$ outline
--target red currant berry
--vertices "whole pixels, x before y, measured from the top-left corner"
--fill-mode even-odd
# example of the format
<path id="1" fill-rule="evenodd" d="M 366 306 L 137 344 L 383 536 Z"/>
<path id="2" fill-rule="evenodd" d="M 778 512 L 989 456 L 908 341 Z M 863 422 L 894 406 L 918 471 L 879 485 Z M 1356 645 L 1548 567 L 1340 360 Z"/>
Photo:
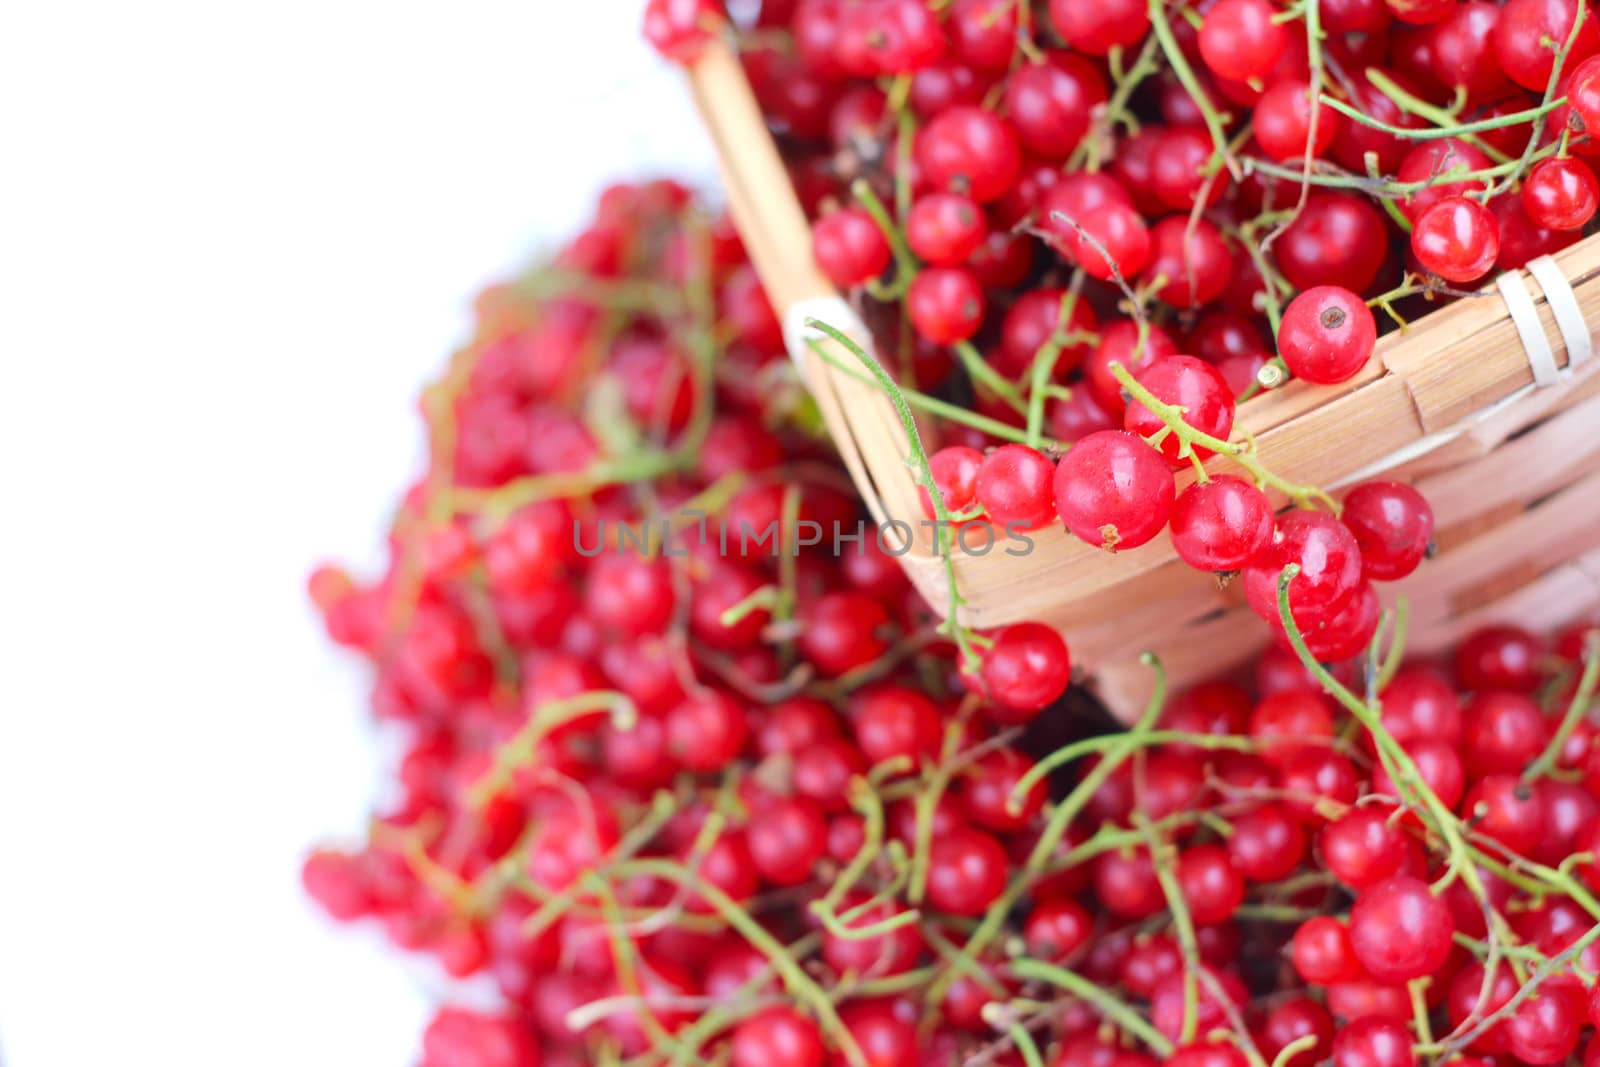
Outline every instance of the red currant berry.
<path id="1" fill-rule="evenodd" d="M 1352 810 L 1326 826 L 1319 837 L 1319 849 L 1324 867 L 1345 885 L 1360 890 L 1400 873 L 1406 865 L 1411 847 L 1404 832 L 1393 819 L 1390 812 L 1377 807 L 1365 807 Z"/>
<path id="2" fill-rule="evenodd" d="M 996 449 L 983 459 L 977 478 L 976 495 L 991 522 L 1007 530 L 1030 531 L 1047 525 L 1055 515 L 1053 482 L 1055 466 L 1047 456 L 1025 445 L 1007 444 Z"/>
<path id="3" fill-rule="evenodd" d="M 1178 308 L 1199 307 L 1216 300 L 1227 287 L 1233 271 L 1233 255 L 1219 231 L 1206 219 L 1192 220 L 1186 216 L 1175 216 L 1160 220 L 1151 230 L 1151 254 L 1142 276 L 1144 280 L 1156 285 L 1155 294 L 1161 301 Z"/>
<path id="4" fill-rule="evenodd" d="M 1499 251 L 1499 227 L 1494 215 L 1481 204 L 1463 197 L 1447 197 L 1435 203 L 1417 219 L 1411 237 L 1411 248 L 1419 263 L 1426 269 L 1451 282 L 1463 283 L 1478 280 L 1493 267 Z"/>
<path id="5" fill-rule="evenodd" d="M 978 830 L 960 827 L 937 837 L 929 853 L 927 875 L 927 895 L 929 903 L 939 910 L 953 915 L 976 916 L 984 913 L 1005 888 L 1010 862 L 1005 850 L 995 838 Z"/>
<path id="6" fill-rule="evenodd" d="M 1576 1049 L 1584 1016 L 1577 1002 L 1563 991 L 1546 986 L 1521 1002 L 1503 1025 L 1507 1051 L 1520 1062 L 1538 1067 L 1562 1062 Z"/>
<path id="7" fill-rule="evenodd" d="M 1368 973 L 1380 981 L 1401 983 L 1435 973 L 1450 955 L 1455 925 L 1449 908 L 1419 879 L 1399 875 L 1361 891 L 1352 908 L 1350 918 L 1350 941 L 1354 954 Z"/>
<path id="8" fill-rule="evenodd" d="M 692 63 L 727 19 L 718 0 L 647 0 L 643 18 L 643 30 L 646 40 L 667 59 L 682 64 Z"/>
<path id="9" fill-rule="evenodd" d="M 1219 572 L 1237 571 L 1270 540 L 1273 530 L 1273 513 L 1265 494 L 1247 481 L 1229 475 L 1220 475 L 1190 486 L 1177 497 L 1171 514 L 1170 527 L 1174 548 L 1185 563 L 1199 570 Z"/>
<path id="10" fill-rule="evenodd" d="M 1376 341 L 1376 323 L 1370 310 L 1356 293 L 1339 286 L 1316 286 L 1297 295 L 1283 312 L 1278 337 L 1279 351 L 1291 373 L 1298 378 L 1318 384 L 1335 384 L 1352 378 L 1370 360 Z"/>
<path id="11" fill-rule="evenodd" d="M 930 266 L 957 266 L 963 264 L 983 243 L 988 234 L 988 225 L 980 206 L 970 198 L 953 193 L 933 192 L 916 199 L 906 219 L 906 239 L 911 251 Z"/>
<path id="12" fill-rule="evenodd" d="M 1279 12 L 1265 0 L 1222 0 L 1206 12 L 1200 27 L 1198 39 L 1201 56 L 1212 72 L 1223 78 L 1239 81 L 1264 80 L 1273 70 L 1287 45 L 1287 32 L 1275 19 Z"/>
<path id="13" fill-rule="evenodd" d="M 1286 78 L 1271 85 L 1256 104 L 1254 114 L 1254 134 L 1263 151 L 1273 160 L 1284 161 L 1326 155 L 1338 131 L 1340 115 L 1328 106 L 1317 102 L 1314 112 L 1311 86 L 1306 81 L 1296 78 Z"/>
<path id="14" fill-rule="evenodd" d="M 1286 227 L 1273 249 L 1279 267 L 1293 287 L 1303 290 L 1322 285 L 1337 285 L 1358 293 L 1368 290 L 1388 253 L 1387 227 L 1382 213 L 1363 196 L 1339 191 L 1312 191 L 1296 219 Z"/>
<path id="15" fill-rule="evenodd" d="M 1359 587 L 1363 565 L 1358 544 L 1349 529 L 1327 513 L 1297 510 L 1280 517 L 1271 542 L 1243 570 L 1246 599 L 1257 614 L 1270 621 L 1278 618 L 1278 584 L 1281 573 L 1291 562 L 1301 569 L 1288 584 L 1288 600 L 1294 619 L 1302 626 L 1334 614 Z"/>
<path id="16" fill-rule="evenodd" d="M 1004 99 L 1006 111 L 1022 145 L 1028 152 L 1043 159 L 1062 160 L 1072 153 L 1087 132 L 1093 111 L 1107 102 L 1109 96 L 1104 77 L 1096 66 L 1084 58 L 1065 51 L 1048 53 L 1043 62 L 1025 64 L 1010 75 L 1006 83 Z"/>
<path id="17" fill-rule="evenodd" d="M 1058 964 L 1065 963 L 1087 944 L 1094 931 L 1094 919 L 1084 907 L 1071 898 L 1057 898 L 1039 903 L 1029 915 L 1023 926 L 1023 937 L 1030 956 Z"/>
<path id="18" fill-rule="evenodd" d="M 799 884 L 811 877 L 814 866 L 826 849 L 827 825 L 820 804 L 804 796 L 772 798 L 753 810 L 747 829 L 747 838 L 752 860 L 758 874 L 771 885 L 786 886 Z"/>
<path id="19" fill-rule="evenodd" d="M 1114 47 L 1129 48 L 1141 43 L 1149 29 L 1148 7 L 1139 0 L 1107 0 L 1103 3 L 1087 4 L 1077 0 L 1049 0 L 1050 20 L 1063 40 L 1074 50 L 1093 56 L 1106 56 Z"/>
<path id="20" fill-rule="evenodd" d="M 1357 486 L 1346 495 L 1341 519 L 1354 535 L 1360 548 L 1365 576 L 1371 580 L 1390 581 L 1406 577 L 1414 571 L 1431 546 L 1434 529 L 1434 517 L 1431 507 L 1423 496 L 1410 486 L 1391 481 L 1370 481 Z"/>
<path id="21" fill-rule="evenodd" d="M 1600 205 L 1600 186 L 1588 165 L 1572 157 L 1557 157 L 1542 161 L 1533 167 L 1525 181 L 1522 196 L 1528 215 L 1541 227 L 1558 230 L 1580 229 L 1591 219 Z"/>
<path id="22" fill-rule="evenodd" d="M 1523 782 L 1516 774 L 1496 773 L 1481 777 L 1467 793 L 1462 805 L 1462 814 L 1478 834 L 1497 842 L 1509 851 L 1527 856 L 1536 849 L 1545 831 L 1545 815 L 1543 801 L 1531 783 Z"/>
<path id="23" fill-rule="evenodd" d="M 883 634 L 889 623 L 888 611 L 875 599 L 863 593 L 839 592 L 827 594 L 801 607 L 799 617 L 803 624 L 798 642 L 802 655 L 826 675 L 835 676 L 874 661 L 887 649 L 888 643 Z"/>
<path id="24" fill-rule="evenodd" d="M 1265 804 L 1236 818 L 1233 823 L 1234 831 L 1227 841 L 1228 855 L 1235 870 L 1252 882 L 1273 882 L 1285 878 L 1298 868 L 1306 854 L 1307 840 L 1304 827 L 1278 805 Z"/>
<path id="25" fill-rule="evenodd" d="M 891 261 L 891 249 L 881 229 L 865 210 L 857 208 L 843 208 L 823 217 L 813 225 L 813 252 L 818 266 L 834 284 L 843 288 L 853 288 L 877 277 L 887 269 Z"/>
<path id="26" fill-rule="evenodd" d="M 1167 523 L 1176 491 L 1171 468 L 1158 451 L 1128 432 L 1104 431 L 1087 436 L 1074 445 L 1056 467 L 1055 496 L 1060 517 L 1069 531 L 1087 543 L 1111 551 L 1137 547 L 1151 540 Z"/>
<path id="27" fill-rule="evenodd" d="M 1339 1031 L 1332 1041 L 1332 1067 L 1413 1067 L 1416 1061 L 1412 1048 L 1412 1038 L 1405 1025 L 1397 1020 L 1371 1016 L 1355 1020 Z"/>
<path id="28" fill-rule="evenodd" d="M 1600 137 L 1600 57 L 1593 56 L 1582 61 L 1573 71 L 1567 85 L 1567 98 L 1572 112 L 1567 124 L 1577 133 Z"/>
<path id="29" fill-rule="evenodd" d="M 978 473 L 985 457 L 976 449 L 963 446 L 950 446 L 938 450 L 929 457 L 929 468 L 946 510 L 952 514 L 963 512 L 971 508 L 975 501 Z M 936 513 L 930 496 L 925 488 L 920 488 L 926 518 L 933 519 Z"/>
<path id="30" fill-rule="evenodd" d="M 977 331 L 982 322 L 984 310 L 984 296 L 982 287 L 971 270 L 958 267 L 924 269 L 912 282 L 906 294 L 906 310 L 913 327 L 921 338 L 936 344 L 951 344 L 968 339 Z"/>
<path id="31" fill-rule="evenodd" d="M 1138 382 L 1151 392 L 1158 401 L 1183 408 L 1182 421 L 1191 428 L 1216 439 L 1225 441 L 1231 432 L 1235 413 L 1235 398 L 1225 379 L 1211 364 L 1191 356 L 1175 355 L 1151 363 L 1136 375 Z M 1160 417 L 1138 401 L 1129 401 L 1124 414 L 1124 430 L 1148 439 L 1168 428 Z M 1189 464 L 1189 457 L 1181 454 L 1182 444 L 1175 433 L 1168 432 L 1159 443 L 1159 449 L 1175 469 Z M 1194 445 L 1193 452 L 1201 461 L 1214 454 L 1210 449 Z"/>
<path id="32" fill-rule="evenodd" d="M 1035 713 L 1061 696 L 1070 680 L 1071 666 L 1067 645 L 1055 630 L 1043 624 L 1028 622 L 1007 627 L 994 636 L 992 645 L 984 652 L 981 671 L 983 681 L 991 697 L 1005 707 L 1023 713 Z M 997 720 L 1008 723 L 1026 721 L 1034 716 L 1028 715 L 1007 715 Z"/>
<path id="33" fill-rule="evenodd" d="M 1500 66 L 1514 82 L 1526 89 L 1543 92 L 1551 81 L 1558 49 L 1565 49 L 1564 66 L 1577 64 L 1600 51 L 1600 27 L 1593 12 L 1578 0 L 1507 0 L 1492 34 L 1495 54 Z M 1566 45 L 1580 16 L 1582 23 L 1570 48 Z"/>
<path id="34" fill-rule="evenodd" d="M 793 1008 L 780 1005 L 762 1010 L 740 1022 L 734 1030 L 731 1045 L 733 1067 L 822 1067 L 825 1061 L 825 1053 L 818 1027 Z"/>
<path id="35" fill-rule="evenodd" d="M 1021 171 L 1022 159 L 1016 133 L 1005 121 L 980 107 L 958 106 L 941 113 L 920 130 L 915 145 L 915 154 L 922 173 L 932 187 L 964 194 L 977 201 L 985 203 L 998 199 L 1014 186 Z"/>
<path id="36" fill-rule="evenodd" d="M 1058 214 L 1047 215 L 1041 224 L 1051 246 L 1080 267 L 1091 277 L 1105 282 L 1120 274 L 1124 279 L 1136 277 L 1149 260 L 1151 240 L 1150 234 L 1138 212 L 1127 205 L 1112 203 L 1092 209 L 1081 217 L 1071 218 Z"/>
<path id="37" fill-rule="evenodd" d="M 1328 985 L 1353 979 L 1361 975 L 1362 967 L 1355 957 L 1347 928 L 1335 918 L 1328 916 L 1316 916 L 1305 921 L 1296 931 L 1292 940 L 1291 955 L 1296 972 L 1307 982 L 1313 985 Z"/>
<path id="38" fill-rule="evenodd" d="M 1471 690 L 1501 689 L 1525 693 L 1533 691 L 1540 683 L 1539 659 L 1544 654 L 1541 642 L 1526 630 L 1513 626 L 1492 626 L 1478 630 L 1467 636 L 1457 648 L 1454 667 L 1457 681 L 1463 688 Z"/>
<path id="39" fill-rule="evenodd" d="M 1244 878 L 1233 866 L 1227 850 L 1220 845 L 1201 845 L 1183 851 L 1178 858 L 1177 877 L 1185 902 L 1195 922 L 1209 925 L 1229 920 L 1243 900 L 1245 892 Z"/>

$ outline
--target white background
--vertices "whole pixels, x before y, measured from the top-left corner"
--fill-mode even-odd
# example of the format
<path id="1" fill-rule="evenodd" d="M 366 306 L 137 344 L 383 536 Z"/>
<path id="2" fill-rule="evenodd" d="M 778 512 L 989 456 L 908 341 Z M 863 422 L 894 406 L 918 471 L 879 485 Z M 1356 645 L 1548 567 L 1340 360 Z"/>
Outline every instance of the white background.
<path id="1" fill-rule="evenodd" d="M 404 1065 L 412 1062 L 428 991 L 374 941 L 323 924 L 299 898 L 298 860 L 311 842 L 359 833 L 377 774 L 361 673 L 327 647 L 302 596 L 304 572 L 324 554 L 372 564 L 391 505 L 416 468 L 421 442 L 413 399 L 464 332 L 471 292 L 579 223 L 605 177 L 667 170 L 704 179 L 710 167 L 683 89 L 637 39 L 637 0 L 286 0 L 249 4 L 221 0 L 43 0 L 7 4 L 0 32 L 0 583 L 0 1060 L 8 1067 L 113 1065 Z"/>

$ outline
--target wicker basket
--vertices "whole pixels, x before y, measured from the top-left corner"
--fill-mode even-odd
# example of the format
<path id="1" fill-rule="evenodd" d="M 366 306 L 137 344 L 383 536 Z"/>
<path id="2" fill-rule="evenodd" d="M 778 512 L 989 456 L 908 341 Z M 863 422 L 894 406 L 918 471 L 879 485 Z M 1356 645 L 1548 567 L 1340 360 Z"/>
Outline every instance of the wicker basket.
<path id="1" fill-rule="evenodd" d="M 1403 591 L 1412 604 L 1411 647 L 1424 651 L 1449 644 L 1463 629 L 1499 617 L 1537 628 L 1556 627 L 1600 608 L 1600 472 L 1590 464 L 1600 446 L 1600 360 L 1588 361 L 1588 322 L 1600 322 L 1600 239 L 1597 235 L 1558 253 L 1539 273 L 1558 291 L 1555 307 L 1526 270 L 1500 282 L 1507 298 L 1462 300 L 1438 309 L 1404 331 L 1386 336 L 1361 374 L 1334 387 L 1294 382 L 1241 404 L 1235 431 L 1253 434 L 1263 462 L 1288 481 L 1335 489 L 1376 473 L 1418 485 L 1435 508 L 1440 553 L 1406 583 L 1381 589 L 1387 601 Z M 1146 649 L 1161 654 L 1173 684 L 1182 685 L 1247 658 L 1269 639 L 1266 627 L 1251 623 L 1240 592 L 1182 564 L 1165 537 L 1135 550 L 1108 554 L 1055 527 L 1034 533 L 1035 548 L 1027 556 L 957 554 L 954 560 L 966 624 L 982 629 L 1031 618 L 1062 629 L 1089 681 L 1116 715 L 1132 716 L 1143 703 L 1150 677 L 1136 659 Z M 803 322 L 812 316 L 868 342 L 854 315 L 812 261 L 809 226 L 736 54 L 720 43 L 708 49 L 690 71 L 693 92 L 715 146 L 733 217 L 791 339 L 790 348 L 866 505 L 880 524 L 894 517 L 915 525 L 923 517 L 903 426 L 884 392 L 835 368 L 806 344 Z M 949 606 L 945 568 L 924 528 L 912 550 L 900 558 L 912 580 L 938 611 Z M 1549 343 L 1538 388 L 1529 352 L 1540 330 Z M 1218 456 L 1207 468 L 1227 471 L 1230 461 Z M 1180 491 L 1194 475 L 1179 474 Z"/>

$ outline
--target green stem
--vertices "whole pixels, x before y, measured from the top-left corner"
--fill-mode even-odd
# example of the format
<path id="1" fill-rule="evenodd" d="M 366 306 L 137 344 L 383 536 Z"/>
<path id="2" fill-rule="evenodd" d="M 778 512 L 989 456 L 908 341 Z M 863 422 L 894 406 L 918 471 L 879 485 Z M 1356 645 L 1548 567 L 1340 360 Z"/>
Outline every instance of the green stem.
<path id="1" fill-rule="evenodd" d="M 1095 1007 L 1107 1018 L 1161 1057 L 1169 1056 L 1175 1046 L 1139 1013 L 1120 1000 L 1116 995 L 1101 986 L 1066 968 L 1031 958 L 1020 958 L 1011 962 L 1013 974 L 1025 981 L 1041 981 L 1055 986 Z"/>
<path id="2" fill-rule="evenodd" d="M 1531 782 L 1548 773 L 1556 764 L 1567 741 L 1578 723 L 1586 714 L 1600 679 L 1600 632 L 1592 631 L 1586 636 L 1583 654 L 1583 673 L 1557 729 L 1538 758 L 1524 771 L 1523 780 Z"/>

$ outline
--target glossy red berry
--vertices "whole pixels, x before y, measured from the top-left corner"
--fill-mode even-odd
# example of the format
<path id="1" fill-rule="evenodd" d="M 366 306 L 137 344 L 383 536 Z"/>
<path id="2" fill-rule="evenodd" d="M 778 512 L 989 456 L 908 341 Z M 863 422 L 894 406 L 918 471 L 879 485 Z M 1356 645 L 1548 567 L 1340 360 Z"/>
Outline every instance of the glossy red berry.
<path id="1" fill-rule="evenodd" d="M 887 648 L 886 632 L 889 621 L 887 610 L 874 598 L 862 593 L 838 592 L 828 594 L 802 607 L 798 615 L 804 624 L 798 643 L 802 654 L 824 674 L 837 675 L 876 660 Z"/>
<path id="2" fill-rule="evenodd" d="M 1400 873 L 1406 864 L 1411 846 L 1392 812 L 1375 806 L 1355 809 L 1328 824 L 1321 832 L 1318 846 L 1323 866 L 1346 886 L 1360 890 Z"/>
<path id="3" fill-rule="evenodd" d="M 1392 1019 L 1372 1016 L 1357 1019 L 1339 1031 L 1332 1041 L 1332 1067 L 1413 1067 L 1416 1061 L 1412 1048 L 1412 1036 L 1403 1023 Z"/>
<path id="4" fill-rule="evenodd" d="M 1330 916 L 1316 916 L 1307 920 L 1296 930 L 1291 946 L 1292 960 L 1297 973 L 1307 982 L 1314 985 L 1328 985 L 1359 977 L 1363 967 L 1356 959 L 1347 928 L 1338 920 Z"/>
<path id="5" fill-rule="evenodd" d="M 1160 402 L 1184 408 L 1181 420 L 1191 428 L 1218 440 L 1226 441 L 1232 430 L 1236 404 L 1231 388 L 1213 365 L 1192 356 L 1173 355 L 1150 364 L 1136 374 L 1136 380 Z M 1166 423 L 1152 410 L 1136 400 L 1130 400 L 1124 412 L 1124 430 L 1147 439 L 1167 429 Z M 1157 446 L 1174 468 L 1186 467 L 1191 462 L 1176 434 L 1168 431 Z M 1214 454 L 1210 448 L 1194 446 L 1193 453 L 1202 461 Z"/>
<path id="6" fill-rule="evenodd" d="M 1593 11 L 1579 0 L 1509 0 L 1502 9 L 1493 33 L 1495 55 L 1501 67 L 1512 80 L 1525 89 L 1543 92 L 1549 83 L 1555 66 L 1557 48 L 1566 49 L 1564 66 L 1573 66 L 1600 51 L 1600 25 Z M 1580 14 L 1583 20 L 1570 49 L 1567 44 Z"/>
<path id="7" fill-rule="evenodd" d="M 933 192 L 918 198 L 907 215 L 905 229 L 907 243 L 914 254 L 931 266 L 957 266 L 966 262 L 983 244 L 989 232 L 987 222 L 980 205 L 968 197 L 949 192 Z"/>
<path id="8" fill-rule="evenodd" d="M 1115 47 L 1130 48 L 1143 40 L 1149 28 L 1148 7 L 1139 0 L 1108 0 L 1104 3 L 1086 4 L 1076 0 L 1050 0 L 1049 7 L 1050 20 L 1064 41 L 1074 49 L 1088 55 L 1105 56 Z"/>
<path id="9" fill-rule="evenodd" d="M 1196 569 L 1218 572 L 1236 571 L 1269 542 L 1274 529 L 1272 508 L 1264 493 L 1249 482 L 1229 475 L 1218 475 L 1205 482 L 1196 482 L 1178 495 L 1171 513 L 1170 526 L 1173 545 L 1180 558 Z"/>
<path id="10" fill-rule="evenodd" d="M 1239 81 L 1263 79 L 1273 70 L 1287 45 L 1287 31 L 1275 20 L 1279 12 L 1265 0 L 1222 0 L 1205 13 L 1198 37 L 1201 56 L 1212 72 L 1223 78 Z"/>
<path id="11" fill-rule="evenodd" d="M 976 500 L 977 477 L 985 456 L 976 449 L 963 446 L 949 446 L 938 450 L 929 457 L 929 467 L 935 486 L 939 491 L 946 511 L 952 514 L 964 512 L 971 508 Z M 930 496 L 925 488 L 920 489 L 925 516 L 930 519 L 935 518 L 935 510 Z"/>
<path id="12" fill-rule="evenodd" d="M 753 810 L 747 829 L 747 840 L 752 860 L 758 874 L 771 885 L 785 886 L 799 884 L 811 876 L 814 866 L 826 849 L 827 825 L 820 805 L 804 796 L 774 798 Z"/>
<path id="13" fill-rule="evenodd" d="M 1125 280 L 1137 277 L 1149 261 L 1151 250 L 1151 236 L 1140 214 L 1129 205 L 1110 203 L 1091 209 L 1079 216 L 1049 213 L 1039 222 L 1054 248 L 1083 269 L 1086 275 L 1107 282 L 1120 274 Z"/>
<path id="14" fill-rule="evenodd" d="M 880 276 L 890 265 L 892 254 L 888 240 L 869 213 L 859 208 L 842 208 L 819 219 L 813 226 L 813 253 L 818 266 L 834 284 L 843 288 L 852 288 Z"/>
<path id="15" fill-rule="evenodd" d="M 1450 954 L 1455 925 L 1449 908 L 1419 879 L 1401 875 L 1362 890 L 1351 910 L 1349 931 L 1352 950 L 1366 971 L 1380 981 L 1402 983 L 1434 973 Z"/>
<path id="16" fill-rule="evenodd" d="M 1297 295 L 1283 311 L 1278 337 L 1279 352 L 1288 368 L 1295 377 L 1319 384 L 1335 384 L 1353 377 L 1370 360 L 1376 341 L 1376 323 L 1371 311 L 1357 294 L 1340 286 L 1325 285 L 1313 287 Z"/>
<path id="17" fill-rule="evenodd" d="M 1245 896 L 1244 878 L 1233 866 L 1227 850 L 1220 845 L 1203 845 L 1184 850 L 1179 856 L 1176 874 L 1182 894 L 1195 922 L 1208 925 L 1223 922 L 1231 918 Z"/>
<path id="18" fill-rule="evenodd" d="M 1065 51 L 1049 52 L 1043 62 L 1026 64 L 1014 71 L 1006 81 L 1004 101 L 1007 114 L 1023 148 L 1035 156 L 1051 160 L 1064 160 L 1077 146 L 1088 128 L 1093 111 L 1108 100 L 1109 93 L 1100 69 L 1084 58 Z"/>
<path id="19" fill-rule="evenodd" d="M 1048 962 L 1060 964 L 1068 961 L 1088 942 L 1094 931 L 1094 919 L 1086 909 L 1074 899 L 1064 897 L 1045 901 L 1037 905 L 1029 915 L 1023 926 L 1023 938 L 1030 955 Z"/>
<path id="20" fill-rule="evenodd" d="M 1212 223 L 1204 219 L 1196 220 L 1176 216 L 1162 219 L 1151 230 L 1151 254 L 1142 276 L 1144 280 L 1155 285 L 1156 296 L 1164 302 L 1178 308 L 1194 308 L 1210 303 L 1222 295 L 1232 277 L 1233 255 L 1221 234 Z"/>
<path id="21" fill-rule="evenodd" d="M 1536 688 L 1541 680 L 1539 660 L 1543 653 L 1542 643 L 1532 634 L 1516 626 L 1498 625 L 1479 629 L 1468 635 L 1457 648 L 1454 664 L 1457 681 L 1463 688 L 1471 690 L 1500 689 L 1526 693 Z"/>
<path id="22" fill-rule="evenodd" d="M 1313 110 L 1310 84 L 1297 78 L 1286 78 L 1272 84 L 1257 102 L 1254 113 L 1254 133 L 1263 151 L 1272 159 L 1282 161 L 1311 157 L 1318 158 L 1327 154 L 1337 133 L 1341 116 L 1331 108 L 1318 102 Z"/>
<path id="23" fill-rule="evenodd" d="M 984 311 L 984 295 L 982 287 L 971 271 L 961 266 L 923 269 L 912 282 L 906 294 L 906 311 L 917 334 L 926 340 L 938 344 L 951 344 L 968 339 L 977 331 L 982 322 Z"/>
<path id="24" fill-rule="evenodd" d="M 1126 432 L 1104 431 L 1087 436 L 1075 444 L 1056 467 L 1055 494 L 1058 511 L 1068 530 L 1087 543 L 1110 551 L 1138 547 L 1151 539 L 1167 524 L 1176 491 L 1171 469 L 1160 453 L 1136 436 Z"/>
<path id="25" fill-rule="evenodd" d="M 1558 230 L 1580 229 L 1594 216 L 1600 204 L 1600 185 L 1588 165 L 1574 157 L 1557 157 L 1541 161 L 1531 169 L 1524 183 L 1522 195 L 1524 206 L 1531 219 L 1541 227 Z"/>
<path id="26" fill-rule="evenodd" d="M 1574 69 L 1568 83 L 1567 94 L 1571 112 L 1568 122 L 1577 134 L 1588 133 L 1592 136 L 1600 135 L 1600 56 L 1591 56 L 1580 63 Z"/>
<path id="27" fill-rule="evenodd" d="M 1041 452 L 1023 445 L 1007 444 L 999 447 L 984 458 L 978 473 L 976 495 L 992 524 L 1005 530 L 1028 531 L 1046 526 L 1056 515 L 1053 484 L 1055 464 Z"/>
<path id="28" fill-rule="evenodd" d="M 927 875 L 928 902 L 938 909 L 953 915 L 976 916 L 984 913 L 1005 888 L 1010 861 L 1003 847 L 991 836 L 975 829 L 959 828 L 936 837 L 929 855 Z"/>
<path id="29" fill-rule="evenodd" d="M 1391 581 L 1406 577 L 1415 570 L 1430 548 L 1434 531 L 1433 510 L 1421 493 L 1402 483 L 1378 480 L 1362 483 L 1350 491 L 1345 498 L 1341 519 L 1354 535 L 1361 552 L 1364 574 L 1370 580 Z"/>
<path id="30" fill-rule="evenodd" d="M 1296 564 L 1301 570 L 1288 584 L 1288 601 L 1295 620 L 1302 626 L 1335 613 L 1357 589 L 1361 580 L 1362 562 L 1358 543 L 1348 528 L 1327 513 L 1299 509 L 1280 517 L 1271 542 L 1244 569 L 1245 595 L 1251 607 L 1261 617 L 1270 620 L 1278 618 L 1278 586 L 1281 573 L 1288 564 Z"/>
<path id="31" fill-rule="evenodd" d="M 959 106 L 944 111 L 922 128 L 918 135 L 915 147 L 917 161 L 931 186 L 965 195 L 983 204 L 998 199 L 1014 186 L 1021 171 L 1022 157 L 1015 131 L 1001 118 L 979 107 Z"/>
<path id="32" fill-rule="evenodd" d="M 793 1008 L 781 1005 L 764 1009 L 740 1022 L 734 1030 L 731 1047 L 733 1067 L 822 1067 L 825 1061 L 825 1052 L 818 1026 Z"/>
<path id="33" fill-rule="evenodd" d="M 1416 221 L 1411 238 L 1411 250 L 1423 267 L 1450 282 L 1463 283 L 1477 280 L 1492 269 L 1499 251 L 1499 227 L 1494 215 L 1481 204 L 1463 197 L 1446 197 L 1428 208 Z"/>
<path id="34" fill-rule="evenodd" d="M 1235 870 L 1252 882 L 1271 882 L 1289 876 L 1304 859 L 1307 847 L 1305 828 L 1279 805 L 1265 803 L 1233 820 L 1234 833 L 1227 840 L 1228 855 Z"/>
<path id="35" fill-rule="evenodd" d="M 983 682 L 992 698 L 1005 707 L 1024 713 L 1036 712 L 1060 697 L 1070 680 L 1071 666 L 1067 645 L 1054 629 L 1039 623 L 1019 623 L 1005 628 L 995 635 L 991 646 L 984 651 L 981 670 Z M 1032 715 L 1012 716 L 1007 715 L 1000 722 L 1025 721 Z"/>
<path id="36" fill-rule="evenodd" d="M 643 18 L 643 33 L 648 42 L 669 60 L 684 64 L 693 62 L 726 20 L 721 3 L 716 0 L 647 0 Z"/>

